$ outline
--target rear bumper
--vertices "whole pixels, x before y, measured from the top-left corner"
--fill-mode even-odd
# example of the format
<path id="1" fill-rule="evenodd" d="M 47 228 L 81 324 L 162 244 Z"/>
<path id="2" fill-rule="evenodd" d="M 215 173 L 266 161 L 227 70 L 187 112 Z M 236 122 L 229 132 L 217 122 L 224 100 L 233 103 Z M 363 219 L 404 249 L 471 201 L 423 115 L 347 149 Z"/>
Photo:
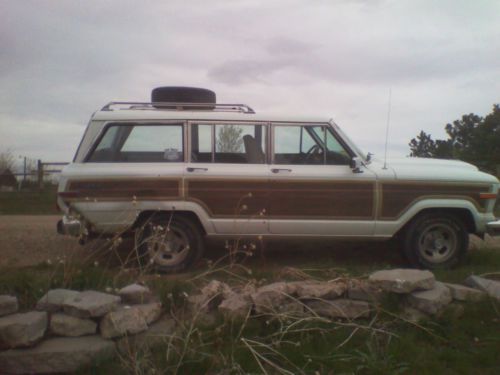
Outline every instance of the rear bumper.
<path id="1" fill-rule="evenodd" d="M 62 219 L 58 221 L 57 226 L 57 232 L 62 235 L 68 235 L 78 237 L 82 234 L 84 230 L 82 222 L 74 217 L 65 215 Z"/>
<path id="2" fill-rule="evenodd" d="M 495 220 L 497 221 L 493 221 L 486 224 L 486 232 L 491 236 L 500 236 L 500 219 Z"/>

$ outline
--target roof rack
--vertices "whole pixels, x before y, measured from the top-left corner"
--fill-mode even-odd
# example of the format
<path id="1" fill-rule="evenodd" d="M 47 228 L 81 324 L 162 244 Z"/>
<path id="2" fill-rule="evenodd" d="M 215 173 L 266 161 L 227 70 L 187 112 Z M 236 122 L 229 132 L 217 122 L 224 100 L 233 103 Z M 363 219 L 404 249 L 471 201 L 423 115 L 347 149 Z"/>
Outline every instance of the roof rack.
<path id="1" fill-rule="evenodd" d="M 118 107 L 115 109 L 128 110 L 168 110 L 172 111 L 193 110 L 208 110 L 220 112 L 238 112 L 250 114 L 255 114 L 255 111 L 247 105 L 243 104 L 229 104 L 207 103 L 190 103 L 168 102 L 110 102 L 100 109 L 103 111 L 114 111 L 113 107 Z"/>

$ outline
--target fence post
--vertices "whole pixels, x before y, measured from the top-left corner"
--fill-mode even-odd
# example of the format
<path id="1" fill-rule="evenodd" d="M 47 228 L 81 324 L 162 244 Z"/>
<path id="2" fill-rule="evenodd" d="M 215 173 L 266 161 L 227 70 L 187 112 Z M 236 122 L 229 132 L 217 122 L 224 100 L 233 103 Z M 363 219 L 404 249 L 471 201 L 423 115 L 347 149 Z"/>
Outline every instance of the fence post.
<path id="1" fill-rule="evenodd" d="M 41 160 L 39 159 L 38 158 L 37 165 L 37 172 L 38 186 L 39 190 L 42 190 L 43 188 L 43 164 Z"/>

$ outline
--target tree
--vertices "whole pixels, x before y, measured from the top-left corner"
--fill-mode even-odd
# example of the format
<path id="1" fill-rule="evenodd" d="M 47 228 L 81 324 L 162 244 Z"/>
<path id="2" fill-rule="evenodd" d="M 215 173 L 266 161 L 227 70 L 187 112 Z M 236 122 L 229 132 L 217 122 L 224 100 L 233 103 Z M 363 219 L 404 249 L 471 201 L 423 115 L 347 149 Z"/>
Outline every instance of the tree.
<path id="1" fill-rule="evenodd" d="M 243 144 L 243 141 L 241 136 L 243 132 L 243 128 L 233 125 L 226 125 L 221 127 L 218 133 L 217 140 L 217 146 L 216 148 L 217 152 L 234 153 L 241 152 L 241 148 Z"/>
<path id="2" fill-rule="evenodd" d="M 481 169 L 493 173 L 497 173 L 497 169 L 500 164 L 500 106 L 497 104 L 493 106 L 493 111 L 484 118 L 471 113 L 472 114 L 463 115 L 461 119 L 449 123 L 444 127 L 449 139 L 441 140 L 433 140 L 430 135 L 422 131 L 417 137 L 412 139 L 409 144 L 411 152 L 409 156 L 455 159 L 464 160 L 477 166 Z"/>
<path id="3" fill-rule="evenodd" d="M 10 149 L 6 151 L 4 151 L 0 152 L 0 172 L 5 170 L 8 169 L 12 171 L 13 171 L 15 165 L 14 161 L 14 157 Z"/>

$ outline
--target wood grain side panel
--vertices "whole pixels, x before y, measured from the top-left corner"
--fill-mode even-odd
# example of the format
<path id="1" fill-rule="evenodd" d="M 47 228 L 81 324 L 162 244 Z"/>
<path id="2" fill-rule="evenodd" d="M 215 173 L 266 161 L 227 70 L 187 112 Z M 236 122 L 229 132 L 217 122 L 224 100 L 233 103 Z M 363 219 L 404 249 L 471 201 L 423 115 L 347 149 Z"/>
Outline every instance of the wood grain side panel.
<path id="1" fill-rule="evenodd" d="M 102 180 L 78 180 L 69 182 L 67 190 L 76 193 L 77 198 L 95 198 L 132 199 L 134 196 L 136 199 L 149 198 L 178 198 L 182 195 L 180 190 L 181 184 L 181 179 L 158 179 L 124 179 Z"/>
<path id="2" fill-rule="evenodd" d="M 207 180 L 185 180 L 186 195 L 186 199 L 200 203 L 214 216 L 250 216 L 252 217 L 259 216 L 261 212 L 265 213 L 268 203 L 269 194 L 268 189 L 268 182 L 265 180 L 226 180 L 222 179 L 216 180 Z"/>
<path id="3" fill-rule="evenodd" d="M 283 181 L 277 180 L 270 183 L 271 192 L 269 214 L 272 217 L 295 218 L 299 219 L 304 218 L 347 219 L 372 219 L 374 214 L 374 193 L 375 183 L 369 182 L 312 181 Z"/>
<path id="4" fill-rule="evenodd" d="M 426 198 L 451 199 L 455 198 L 466 199 L 474 203 L 480 211 L 485 209 L 485 202 L 479 198 L 479 193 L 487 190 L 488 186 L 479 186 L 448 184 L 432 184 L 410 183 L 386 183 L 382 185 L 381 219 L 394 219 L 399 217 L 416 202 Z"/>

